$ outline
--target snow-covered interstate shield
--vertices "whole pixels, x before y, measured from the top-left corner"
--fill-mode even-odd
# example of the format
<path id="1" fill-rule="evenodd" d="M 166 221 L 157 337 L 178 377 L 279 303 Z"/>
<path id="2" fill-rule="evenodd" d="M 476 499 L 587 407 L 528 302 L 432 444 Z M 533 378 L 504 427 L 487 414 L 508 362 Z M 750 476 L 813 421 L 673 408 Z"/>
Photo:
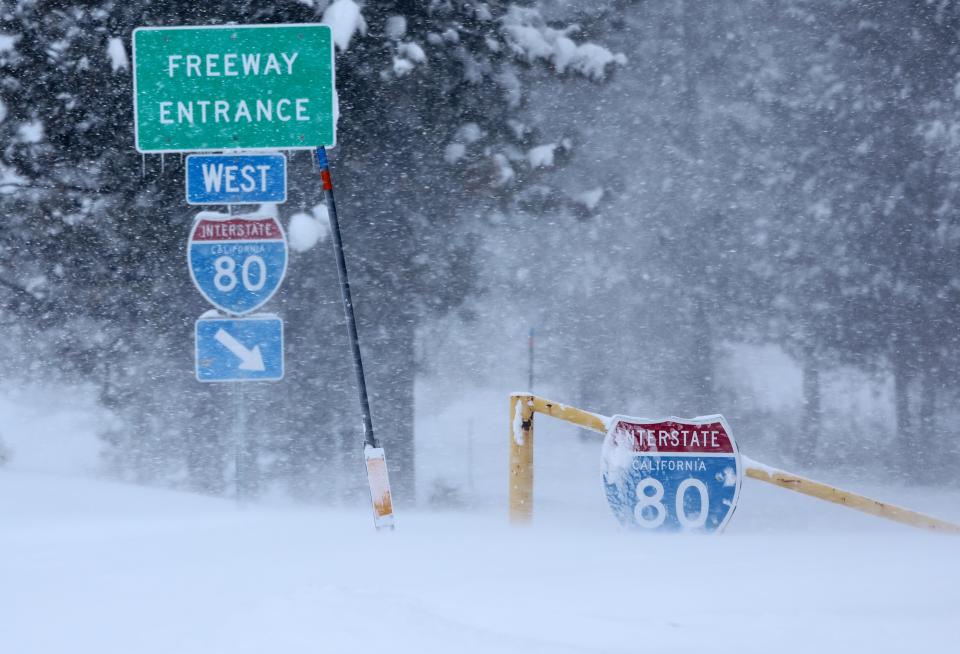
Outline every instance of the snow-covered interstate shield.
<path id="1" fill-rule="evenodd" d="M 188 244 L 188 263 L 191 276 L 201 295 L 221 311 L 237 315 L 249 313 L 264 305 L 280 287 L 286 273 L 288 257 L 288 248 L 285 234 L 276 216 L 246 215 L 233 216 L 211 212 L 201 212 L 195 220 Z"/>
<path id="2" fill-rule="evenodd" d="M 723 529 L 732 515 L 738 500 L 742 476 L 742 466 L 735 441 L 723 417 L 716 415 L 691 419 L 670 418 L 648 419 L 615 416 L 605 438 L 602 453 L 604 486 L 608 502 L 615 516 L 623 525 L 647 530 L 716 532 Z"/>

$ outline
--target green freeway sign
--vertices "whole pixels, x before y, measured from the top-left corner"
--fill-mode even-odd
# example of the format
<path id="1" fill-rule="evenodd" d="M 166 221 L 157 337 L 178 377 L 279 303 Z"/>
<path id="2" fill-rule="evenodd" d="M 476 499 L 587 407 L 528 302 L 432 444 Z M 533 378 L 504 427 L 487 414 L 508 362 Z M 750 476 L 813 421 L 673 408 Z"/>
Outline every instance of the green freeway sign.
<path id="1" fill-rule="evenodd" d="M 244 149 L 306 149 L 335 144 L 335 115 L 334 58 L 331 28 L 321 24 L 285 24 L 279 25 L 137 28 L 133 35 L 135 132 L 136 150 L 146 153 Z"/>

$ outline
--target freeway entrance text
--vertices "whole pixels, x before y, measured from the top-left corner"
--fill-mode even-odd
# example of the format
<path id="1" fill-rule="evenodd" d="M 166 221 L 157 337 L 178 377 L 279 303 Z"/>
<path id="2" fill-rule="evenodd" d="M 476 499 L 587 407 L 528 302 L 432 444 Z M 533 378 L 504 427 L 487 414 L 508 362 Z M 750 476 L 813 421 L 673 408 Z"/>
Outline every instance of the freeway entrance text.
<path id="1" fill-rule="evenodd" d="M 332 146 L 335 141 L 334 61 L 331 28 L 321 24 L 137 28 L 133 36 L 136 149 L 148 153 L 246 149 L 310 149 L 321 145 Z"/>

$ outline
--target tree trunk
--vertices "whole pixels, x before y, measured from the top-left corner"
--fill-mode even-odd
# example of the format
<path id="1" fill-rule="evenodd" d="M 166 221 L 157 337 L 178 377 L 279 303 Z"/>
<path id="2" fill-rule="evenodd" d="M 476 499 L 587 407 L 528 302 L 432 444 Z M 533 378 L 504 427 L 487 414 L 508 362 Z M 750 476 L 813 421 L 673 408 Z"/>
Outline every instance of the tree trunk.
<path id="1" fill-rule="evenodd" d="M 802 463 L 810 464 L 815 463 L 820 432 L 822 425 L 822 413 L 819 363 L 813 355 L 808 355 L 803 362 L 803 423 L 800 431 L 801 437 L 797 439 L 794 450 Z"/>
<path id="2" fill-rule="evenodd" d="M 692 327 L 690 356 L 687 379 L 680 381 L 689 387 L 688 393 L 690 405 L 687 409 L 693 416 L 719 412 L 716 405 L 714 381 L 714 345 L 709 313 L 704 306 L 705 302 L 704 298 L 698 298 Z"/>
<path id="3" fill-rule="evenodd" d="M 916 445 L 913 430 L 913 423 L 910 411 L 910 401 L 909 394 L 912 376 L 906 357 L 898 353 L 894 357 L 894 388 L 896 419 L 896 436 L 901 462 L 899 467 L 902 472 L 909 477 L 913 476 L 916 470 L 915 460 L 916 456 Z"/>
<path id="4" fill-rule="evenodd" d="M 184 454 L 189 486 L 193 491 L 213 495 L 225 492 L 224 465 L 225 451 L 229 444 L 229 432 L 223 434 L 224 426 L 233 417 L 223 408 L 229 405 L 226 397 L 227 389 L 222 385 L 201 385 L 197 383 L 191 390 L 191 395 L 184 401 L 190 403 L 186 413 L 190 418 L 186 420 L 181 428 L 185 435 Z"/>
<path id="5" fill-rule="evenodd" d="M 918 481 L 932 481 L 931 473 L 936 474 L 936 462 L 941 460 L 942 449 L 941 440 L 937 428 L 937 417 L 936 410 L 940 372 L 937 368 L 927 368 L 921 372 L 921 390 L 919 417 L 919 427 L 916 439 L 919 474 Z"/>

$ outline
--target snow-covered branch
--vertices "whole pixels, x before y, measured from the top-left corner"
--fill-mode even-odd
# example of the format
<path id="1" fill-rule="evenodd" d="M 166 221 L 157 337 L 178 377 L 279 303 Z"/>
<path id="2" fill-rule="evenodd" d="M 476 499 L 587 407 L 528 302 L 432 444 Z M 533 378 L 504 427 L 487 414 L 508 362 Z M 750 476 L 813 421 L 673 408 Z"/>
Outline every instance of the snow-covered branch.
<path id="1" fill-rule="evenodd" d="M 540 60 L 550 62 L 558 73 L 573 71 L 596 81 L 605 79 L 608 69 L 616 65 L 624 65 L 627 60 L 625 54 L 612 52 L 607 48 L 591 42 L 577 44 L 570 36 L 579 30 L 575 24 L 561 30 L 548 26 L 539 11 L 534 9 L 512 6 L 502 20 L 502 32 L 509 48 L 517 57 L 530 63 Z"/>

